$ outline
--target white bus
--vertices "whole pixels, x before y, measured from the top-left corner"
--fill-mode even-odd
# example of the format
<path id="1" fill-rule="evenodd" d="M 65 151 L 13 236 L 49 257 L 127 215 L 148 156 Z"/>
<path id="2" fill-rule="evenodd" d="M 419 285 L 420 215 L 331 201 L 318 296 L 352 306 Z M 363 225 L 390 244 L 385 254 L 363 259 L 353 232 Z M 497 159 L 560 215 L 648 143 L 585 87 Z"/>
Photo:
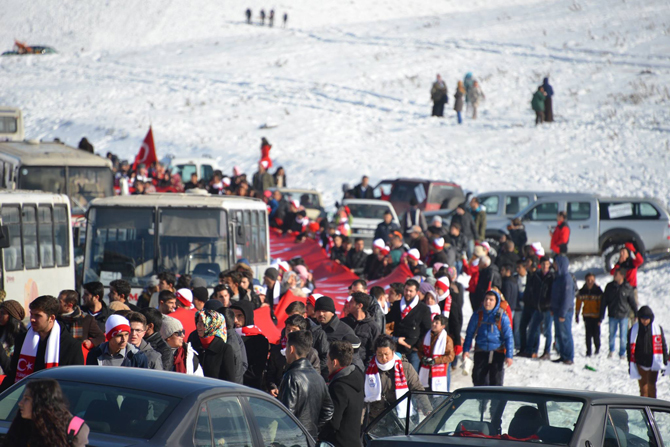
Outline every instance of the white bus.
<path id="1" fill-rule="evenodd" d="M 112 280 L 123 279 L 132 285 L 131 301 L 135 301 L 154 275 L 167 270 L 178 275 L 187 274 L 204 279 L 210 288 L 218 284 L 218 274 L 231 268 L 240 260 L 246 259 L 255 272 L 255 276 L 260 278 L 270 262 L 267 210 L 262 200 L 231 196 L 204 195 L 193 193 L 176 194 L 169 193 L 129 196 L 120 196 L 93 200 L 88 211 L 83 274 L 83 283 L 100 281 L 107 287 Z"/>
<path id="2" fill-rule="evenodd" d="M 24 142 L 0 142 L 0 189 L 11 189 L 36 190 L 59 194 L 65 194 L 71 199 L 73 215 L 83 215 L 90 201 L 96 198 L 113 196 L 113 177 L 111 160 L 56 142 L 40 142 L 26 141 Z"/>
<path id="3" fill-rule="evenodd" d="M 69 200 L 67 196 L 36 191 L 0 191 L 0 215 L 2 233 L 0 237 L 0 247 L 2 247 L 1 266 L 1 285 L 6 294 L 6 299 L 12 299 L 20 302 L 26 310 L 31 301 L 41 295 L 57 295 L 62 289 L 75 289 L 75 276 L 74 257 L 72 244 Z"/>
<path id="4" fill-rule="evenodd" d="M 22 113 L 20 109 L 10 107 L 0 106 L 0 140 L 17 141 L 22 141 L 24 138 L 24 129 Z"/>

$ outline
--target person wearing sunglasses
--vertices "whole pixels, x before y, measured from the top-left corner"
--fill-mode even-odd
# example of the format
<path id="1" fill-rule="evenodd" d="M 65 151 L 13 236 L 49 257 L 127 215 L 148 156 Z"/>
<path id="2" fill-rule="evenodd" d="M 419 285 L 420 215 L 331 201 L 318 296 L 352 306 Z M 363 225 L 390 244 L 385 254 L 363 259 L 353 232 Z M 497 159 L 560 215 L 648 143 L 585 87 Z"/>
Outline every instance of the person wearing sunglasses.
<path id="1" fill-rule="evenodd" d="M 163 339 L 173 352 L 174 359 L 172 371 L 191 375 L 202 376 L 204 375 L 199 361 L 197 352 L 192 347 L 190 343 L 184 341 L 185 335 L 185 331 L 182 324 L 179 320 L 169 317 L 165 317 L 162 322 L 162 326 L 160 332 Z"/>

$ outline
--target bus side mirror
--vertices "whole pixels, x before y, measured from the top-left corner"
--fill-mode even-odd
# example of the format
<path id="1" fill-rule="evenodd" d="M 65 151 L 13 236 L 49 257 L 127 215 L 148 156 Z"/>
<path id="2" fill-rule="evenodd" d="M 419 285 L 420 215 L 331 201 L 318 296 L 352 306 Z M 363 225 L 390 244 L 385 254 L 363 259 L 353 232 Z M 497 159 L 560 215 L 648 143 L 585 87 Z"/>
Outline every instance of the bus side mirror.
<path id="1" fill-rule="evenodd" d="M 245 230 L 243 226 L 238 224 L 237 228 L 236 237 L 236 241 L 237 245 L 246 243 L 246 239 Z"/>
<path id="2" fill-rule="evenodd" d="M 10 243 L 9 232 L 8 228 L 6 225 L 2 225 L 1 227 L 0 225 L 0 249 L 8 248 L 10 247 Z"/>

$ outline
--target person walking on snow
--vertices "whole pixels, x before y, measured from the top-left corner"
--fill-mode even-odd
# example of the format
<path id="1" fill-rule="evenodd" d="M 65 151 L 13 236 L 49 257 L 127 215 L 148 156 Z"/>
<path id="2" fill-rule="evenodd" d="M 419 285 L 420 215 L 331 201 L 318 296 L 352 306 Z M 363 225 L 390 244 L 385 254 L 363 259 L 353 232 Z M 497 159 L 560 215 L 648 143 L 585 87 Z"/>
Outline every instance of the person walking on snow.
<path id="1" fill-rule="evenodd" d="M 595 347 L 595 355 L 599 354 L 601 343 L 601 335 L 600 328 L 601 324 L 600 317 L 600 308 L 603 291 L 596 283 L 596 279 L 594 273 L 587 273 L 584 286 L 578 292 L 576 301 L 575 322 L 579 324 L 579 313 L 583 306 L 583 316 L 586 338 L 586 357 L 592 356 L 592 340 Z"/>
<path id="2" fill-rule="evenodd" d="M 663 329 L 660 325 L 654 323 L 654 314 L 649 306 L 643 306 L 638 313 L 639 322 L 634 324 L 628 333 L 627 356 L 629 364 L 629 374 L 632 379 L 638 379 L 641 397 L 656 398 L 656 384 L 659 372 L 665 370 L 668 359 L 668 351 Z"/>
<path id="3" fill-rule="evenodd" d="M 471 106 L 469 97 L 470 95 L 470 91 L 472 87 L 474 80 L 473 74 L 469 71 L 465 76 L 463 81 L 465 90 L 465 92 L 466 112 L 470 112 L 470 106 Z"/>
<path id="4" fill-rule="evenodd" d="M 444 107 L 445 103 L 448 103 L 448 95 L 446 83 L 441 78 L 440 74 L 437 74 L 436 80 L 433 84 L 431 90 L 431 98 L 433 102 L 432 116 L 443 117 L 444 113 Z"/>
<path id="5" fill-rule="evenodd" d="M 468 100 L 472 108 L 473 113 L 472 115 L 472 119 L 477 119 L 477 111 L 480 104 L 483 99 L 485 99 L 485 96 L 480 86 L 479 85 L 478 81 L 474 80 L 471 88 L 468 92 Z"/>
<path id="6" fill-rule="evenodd" d="M 536 126 L 543 123 L 545 119 L 545 100 L 546 94 L 541 85 L 534 94 L 531 101 L 531 106 L 535 113 L 536 114 L 535 123 Z"/>
<path id="7" fill-rule="evenodd" d="M 264 9 L 261 9 L 260 13 L 261 25 L 264 25 L 265 23 L 265 13 Z"/>
<path id="8" fill-rule="evenodd" d="M 455 101 L 454 105 L 454 109 L 457 115 L 458 124 L 462 124 L 462 115 L 461 115 L 463 108 L 464 103 L 465 89 L 464 85 L 462 81 L 458 81 L 456 93 L 454 95 L 454 99 Z"/>
<path id="9" fill-rule="evenodd" d="M 251 24 L 252 10 L 248 8 L 245 13 L 246 14 L 247 24 Z"/>
<path id="10" fill-rule="evenodd" d="M 265 137 L 262 137 L 261 145 L 260 149 L 261 153 L 261 157 L 260 161 L 267 161 L 267 165 L 266 169 L 268 169 L 272 168 L 273 164 L 269 154 L 272 147 L 272 146 Z"/>
<path id="11" fill-rule="evenodd" d="M 546 95 L 544 105 L 544 111 L 545 109 L 544 118 L 544 122 L 553 122 L 553 110 L 552 99 L 554 92 L 552 86 L 549 84 L 548 77 L 544 78 L 542 88 Z"/>

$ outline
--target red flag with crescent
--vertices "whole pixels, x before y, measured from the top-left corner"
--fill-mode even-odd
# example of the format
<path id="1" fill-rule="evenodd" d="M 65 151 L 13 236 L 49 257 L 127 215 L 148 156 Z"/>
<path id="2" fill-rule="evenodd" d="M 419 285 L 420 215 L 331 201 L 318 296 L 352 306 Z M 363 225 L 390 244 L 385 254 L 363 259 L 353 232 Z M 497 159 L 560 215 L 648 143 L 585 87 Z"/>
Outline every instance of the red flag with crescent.
<path id="1" fill-rule="evenodd" d="M 147 168 L 153 163 L 157 161 L 157 159 L 153 136 L 152 129 L 151 126 L 136 157 L 132 168 L 135 172 L 139 164 L 144 164 Z"/>

